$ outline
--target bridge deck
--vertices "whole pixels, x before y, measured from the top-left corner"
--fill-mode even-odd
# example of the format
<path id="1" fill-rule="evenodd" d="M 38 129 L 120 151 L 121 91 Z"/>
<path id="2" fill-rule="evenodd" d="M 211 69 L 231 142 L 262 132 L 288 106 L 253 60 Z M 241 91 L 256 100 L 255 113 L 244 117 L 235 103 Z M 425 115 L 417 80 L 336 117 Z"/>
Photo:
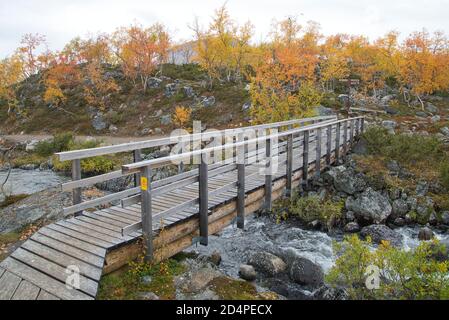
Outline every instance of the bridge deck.
<path id="1" fill-rule="evenodd" d="M 108 250 L 121 246 L 141 236 L 140 231 L 123 237 L 121 233 L 122 228 L 141 220 L 140 203 L 124 208 L 115 206 L 92 212 L 85 211 L 82 215 L 54 223 L 43 227 L 0 264 L 0 299 L 25 299 L 32 300 L 47 299 L 95 299 Z M 198 196 L 198 182 L 171 191 L 152 199 L 153 217 L 153 230 L 157 232 L 161 228 L 180 223 L 198 214 L 198 206 L 193 206 L 165 217 L 162 222 L 158 214 L 181 203 Z M 253 163 L 246 167 L 245 191 L 248 195 L 264 186 L 266 176 L 258 174 L 259 167 Z M 208 182 L 209 193 L 237 180 L 237 169 L 210 178 Z M 210 209 L 237 198 L 237 191 L 233 189 L 209 198 Z M 302 170 L 302 140 L 298 138 L 294 143 L 293 154 L 293 171 Z M 75 266 L 79 271 L 79 290 L 66 285 L 67 267 Z M 278 173 L 273 176 L 273 181 L 285 177 L 286 167 L 286 153 L 281 151 Z M 309 148 L 309 166 L 316 164 L 315 136 L 311 134 Z M 326 143 L 321 144 L 321 155 L 326 158 Z M 332 151 L 336 153 L 335 132 L 333 132 Z M 343 146 L 343 132 L 340 141 Z M 324 131 L 322 141 L 326 139 Z"/>

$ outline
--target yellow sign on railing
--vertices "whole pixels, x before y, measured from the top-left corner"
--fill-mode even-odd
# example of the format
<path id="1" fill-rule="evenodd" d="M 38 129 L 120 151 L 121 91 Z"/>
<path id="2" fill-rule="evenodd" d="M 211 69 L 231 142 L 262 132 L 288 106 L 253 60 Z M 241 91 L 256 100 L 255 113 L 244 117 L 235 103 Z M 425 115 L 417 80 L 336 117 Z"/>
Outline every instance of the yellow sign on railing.
<path id="1" fill-rule="evenodd" d="M 141 177 L 140 182 L 141 186 L 141 190 L 146 191 L 148 190 L 148 179 L 145 177 Z"/>

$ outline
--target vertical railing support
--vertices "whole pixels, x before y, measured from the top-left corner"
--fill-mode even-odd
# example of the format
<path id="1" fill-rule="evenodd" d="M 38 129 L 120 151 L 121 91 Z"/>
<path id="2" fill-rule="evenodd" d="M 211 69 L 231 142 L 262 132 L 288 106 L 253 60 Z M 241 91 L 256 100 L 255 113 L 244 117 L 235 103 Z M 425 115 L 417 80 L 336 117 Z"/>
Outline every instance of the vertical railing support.
<path id="1" fill-rule="evenodd" d="M 287 153 L 286 174 L 286 195 L 287 197 L 291 197 L 292 193 L 292 189 L 293 161 L 293 134 L 291 134 L 287 136 Z"/>
<path id="2" fill-rule="evenodd" d="M 309 153 L 309 138 L 310 134 L 308 130 L 306 130 L 305 132 L 304 130 L 303 149 L 303 168 L 302 177 L 303 181 L 302 182 L 305 188 L 307 188 L 308 184 L 308 173 Z"/>
<path id="3" fill-rule="evenodd" d="M 346 155 L 348 150 L 348 124 L 346 120 L 342 122 L 344 124 L 343 133 L 343 158 L 346 159 Z"/>
<path id="4" fill-rule="evenodd" d="M 321 128 L 317 128 L 316 131 L 316 150 L 315 169 L 315 175 L 318 179 L 319 178 L 321 171 L 321 157 L 322 137 L 322 132 Z"/>
<path id="5" fill-rule="evenodd" d="M 360 133 L 360 118 L 357 118 L 355 121 L 355 136 L 358 137 Z"/>
<path id="6" fill-rule="evenodd" d="M 152 210 L 151 187 L 151 167 L 144 167 L 141 171 L 140 185 L 141 189 L 141 200 L 142 230 L 144 242 L 145 250 L 145 262 L 151 262 L 153 258 L 153 252 L 152 229 Z"/>
<path id="7" fill-rule="evenodd" d="M 361 133 L 363 133 L 365 128 L 365 119 L 363 118 L 361 118 L 361 123 L 360 127 Z"/>
<path id="8" fill-rule="evenodd" d="M 199 241 L 201 245 L 208 245 L 208 210 L 209 212 L 208 205 L 208 157 L 207 153 L 201 154 L 201 161 L 199 167 L 199 219 L 200 237 Z"/>
<path id="9" fill-rule="evenodd" d="M 265 164 L 265 210 L 267 211 L 271 211 L 272 207 L 272 169 L 271 148 L 272 148 L 271 144 L 271 140 L 269 137 L 266 141 L 265 147 L 266 151 Z"/>
<path id="10" fill-rule="evenodd" d="M 348 121 L 350 121 L 350 142 L 349 147 L 351 148 L 354 142 L 354 120 L 352 119 Z"/>
<path id="11" fill-rule="evenodd" d="M 133 151 L 133 161 L 136 162 L 140 162 L 142 159 L 142 154 L 140 149 Z M 134 186 L 137 187 L 140 185 L 140 177 L 141 177 L 140 173 L 136 173 L 134 176 Z"/>
<path id="12" fill-rule="evenodd" d="M 76 159 L 72 161 L 72 180 L 80 180 L 81 178 L 81 164 L 80 159 Z M 80 204 L 82 201 L 82 192 L 81 188 L 74 188 L 72 192 L 72 197 L 73 205 Z M 79 211 L 74 214 L 76 216 L 81 215 L 83 211 Z"/>
<path id="13" fill-rule="evenodd" d="M 329 125 L 327 128 L 327 138 L 326 143 L 327 141 L 326 147 L 327 145 L 326 158 L 326 164 L 329 166 L 331 163 L 332 144 L 332 125 Z"/>
<path id="14" fill-rule="evenodd" d="M 237 147 L 237 227 L 244 230 L 245 218 L 245 161 L 247 150 L 247 144 Z M 239 142 L 243 142 L 243 134 L 239 134 Z"/>
<path id="15" fill-rule="evenodd" d="M 341 129 L 341 124 L 339 121 L 336 125 L 336 138 L 335 155 L 335 162 L 338 166 L 340 159 L 340 147 Z"/>

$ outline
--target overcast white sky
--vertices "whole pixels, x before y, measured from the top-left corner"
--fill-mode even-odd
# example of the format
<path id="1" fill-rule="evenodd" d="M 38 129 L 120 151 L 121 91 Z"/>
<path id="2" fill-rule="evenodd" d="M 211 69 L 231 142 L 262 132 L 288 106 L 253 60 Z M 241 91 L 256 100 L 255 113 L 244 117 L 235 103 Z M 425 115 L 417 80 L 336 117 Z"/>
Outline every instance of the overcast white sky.
<path id="1" fill-rule="evenodd" d="M 176 40 L 191 38 L 191 32 L 187 26 L 197 15 L 203 24 L 207 24 L 215 8 L 223 4 L 225 0 L 73 0 L 0 0 L 0 58 L 12 53 L 17 46 L 22 35 L 26 33 L 37 33 L 46 34 L 50 49 L 60 49 L 68 41 L 78 35 L 95 34 L 101 32 L 111 32 L 119 26 L 127 25 L 136 21 L 144 25 L 149 25 L 155 22 L 161 22 L 168 26 Z M 227 0 L 227 6 L 232 16 L 239 22 L 252 21 L 257 30 L 256 39 L 261 39 L 269 30 L 273 18 L 280 19 L 295 14 L 302 21 L 314 20 L 320 23 L 324 34 L 330 34 L 340 32 L 365 35 L 374 38 L 394 29 L 406 35 L 415 30 L 420 30 L 424 27 L 431 31 L 442 30 L 449 34 L 449 0 L 273 0 Z"/>

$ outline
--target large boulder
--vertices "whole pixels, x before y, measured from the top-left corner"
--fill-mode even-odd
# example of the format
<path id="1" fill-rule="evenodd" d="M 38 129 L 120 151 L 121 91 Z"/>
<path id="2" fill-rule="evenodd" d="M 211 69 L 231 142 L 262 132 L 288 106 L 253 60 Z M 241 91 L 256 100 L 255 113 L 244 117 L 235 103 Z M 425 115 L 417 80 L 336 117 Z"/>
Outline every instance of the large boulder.
<path id="1" fill-rule="evenodd" d="M 374 243 L 379 244 L 383 241 L 388 241 L 392 245 L 398 247 L 402 247 L 402 235 L 398 233 L 384 225 L 371 225 L 365 227 L 361 229 L 360 235 L 364 238 L 370 237 Z"/>
<path id="2" fill-rule="evenodd" d="M 354 195 L 355 193 L 363 191 L 366 186 L 366 183 L 364 179 L 363 174 L 359 173 L 355 173 L 352 169 L 345 169 L 347 170 L 337 172 L 333 181 L 334 186 L 337 191 L 341 191 L 346 193 L 350 195 Z"/>
<path id="3" fill-rule="evenodd" d="M 258 271 L 267 274 L 267 275 L 274 276 L 286 270 L 287 265 L 285 263 L 282 259 L 270 253 L 266 252 L 257 252 L 250 257 L 248 264 L 253 266 Z"/>
<path id="4" fill-rule="evenodd" d="M 393 201 L 392 208 L 392 216 L 395 218 L 402 217 L 409 212 L 409 206 L 406 200 L 405 200 L 401 198 Z"/>
<path id="5" fill-rule="evenodd" d="M 240 266 L 239 271 L 239 276 L 243 279 L 248 281 L 252 281 L 256 279 L 256 274 L 257 276 L 255 269 L 252 265 L 248 265 L 244 264 Z"/>
<path id="6" fill-rule="evenodd" d="M 297 257 L 293 262 L 290 268 L 290 278 L 297 283 L 302 285 L 306 285 L 314 287 L 320 286 L 324 281 L 324 274 L 320 266 L 303 257 Z"/>
<path id="7" fill-rule="evenodd" d="M 378 224 L 386 221 L 392 211 L 392 206 L 390 205 L 388 197 L 385 196 L 369 187 L 363 193 L 359 194 L 356 198 L 352 197 L 348 197 L 345 205 L 347 210 L 353 211 L 358 221 L 364 223 L 368 222 Z"/>

